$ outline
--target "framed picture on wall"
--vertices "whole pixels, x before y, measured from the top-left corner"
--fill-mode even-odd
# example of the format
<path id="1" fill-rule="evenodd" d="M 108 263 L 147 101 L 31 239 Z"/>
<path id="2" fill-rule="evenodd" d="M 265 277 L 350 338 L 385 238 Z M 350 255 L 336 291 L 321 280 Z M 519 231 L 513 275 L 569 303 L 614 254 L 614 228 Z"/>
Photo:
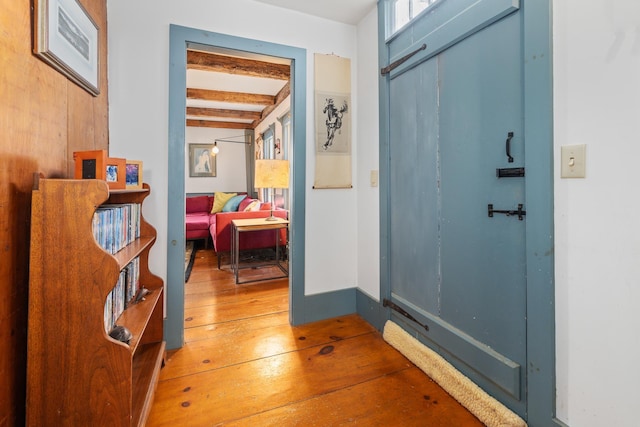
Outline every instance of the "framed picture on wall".
<path id="1" fill-rule="evenodd" d="M 100 93 L 99 86 L 99 29 L 88 13 L 77 0 L 34 0 L 34 24 L 33 33 L 34 37 L 33 50 L 37 56 L 96 97 Z"/>
<path id="2" fill-rule="evenodd" d="M 213 151 L 214 144 L 189 144 L 189 177 L 216 177 L 216 157 Z"/>
<path id="3" fill-rule="evenodd" d="M 126 160 L 126 166 L 125 168 L 126 172 L 125 183 L 127 189 L 142 189 L 143 177 L 143 165 L 142 161 Z"/>

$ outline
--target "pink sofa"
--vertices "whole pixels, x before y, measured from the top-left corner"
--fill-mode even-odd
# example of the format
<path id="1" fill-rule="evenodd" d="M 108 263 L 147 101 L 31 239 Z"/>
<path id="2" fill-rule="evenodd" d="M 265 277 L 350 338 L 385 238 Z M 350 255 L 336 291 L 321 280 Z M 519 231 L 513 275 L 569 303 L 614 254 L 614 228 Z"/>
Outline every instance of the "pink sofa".
<path id="1" fill-rule="evenodd" d="M 210 233 L 209 229 L 210 225 L 211 217 L 210 213 L 213 205 L 213 196 L 204 196 L 186 197 L 186 211 L 185 220 L 186 240 L 197 240 L 204 239 L 205 243 L 205 248 L 208 248 L 208 244 Z"/>
<path id="2" fill-rule="evenodd" d="M 221 212 L 214 214 L 210 213 L 213 204 L 214 196 L 204 196 L 186 197 L 186 240 L 204 239 L 207 243 L 210 235 L 217 255 L 219 268 L 220 268 L 222 255 L 230 253 L 231 245 L 231 221 L 238 219 L 265 218 L 270 215 L 270 203 L 262 203 L 259 211 Z M 240 238 L 240 250 L 257 249 L 266 248 L 275 246 L 277 233 L 269 230 L 243 233 Z M 287 243 L 287 229 L 281 229 L 279 235 L 279 246 L 284 247 Z M 278 209 L 273 211 L 274 216 L 288 219 L 288 211 Z"/>

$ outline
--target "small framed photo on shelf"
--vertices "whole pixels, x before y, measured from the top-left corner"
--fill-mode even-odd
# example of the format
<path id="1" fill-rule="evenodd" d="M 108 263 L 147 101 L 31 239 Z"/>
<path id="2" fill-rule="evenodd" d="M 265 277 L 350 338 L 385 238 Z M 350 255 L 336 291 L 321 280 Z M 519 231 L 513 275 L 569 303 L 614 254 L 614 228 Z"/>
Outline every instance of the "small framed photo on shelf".
<path id="1" fill-rule="evenodd" d="M 126 176 L 125 183 L 127 189 L 142 189 L 143 177 L 143 161 L 130 160 L 126 159 Z"/>
<path id="2" fill-rule="evenodd" d="M 189 144 L 189 177 L 216 177 L 216 157 L 213 152 L 214 144 Z"/>
<path id="3" fill-rule="evenodd" d="M 89 151 L 82 151 L 74 152 L 73 156 L 75 164 L 74 175 L 74 179 L 95 179 L 106 180 L 107 150 L 91 150 Z"/>
<path id="4" fill-rule="evenodd" d="M 117 189 L 126 189 L 125 179 L 126 181 L 126 159 L 122 158 L 107 158 L 106 162 L 105 171 L 105 179 L 110 189 L 114 190 Z"/>
<path id="5" fill-rule="evenodd" d="M 33 0 L 34 9 L 33 50 L 37 56 L 96 97 L 100 93 L 99 86 L 99 29 L 91 17 L 83 7 L 78 0 Z"/>

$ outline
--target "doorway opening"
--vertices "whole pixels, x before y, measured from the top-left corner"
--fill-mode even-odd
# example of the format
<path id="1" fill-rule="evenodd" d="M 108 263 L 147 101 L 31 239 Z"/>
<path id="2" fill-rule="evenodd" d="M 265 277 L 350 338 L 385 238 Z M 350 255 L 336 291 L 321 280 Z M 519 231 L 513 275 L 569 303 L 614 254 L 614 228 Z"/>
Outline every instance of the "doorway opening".
<path id="1" fill-rule="evenodd" d="M 187 109 L 185 91 L 187 84 L 187 51 L 194 47 L 221 52 L 233 52 L 246 58 L 277 58 L 290 64 L 290 108 L 291 134 L 288 155 L 291 162 L 291 186 L 287 195 L 290 215 L 289 258 L 289 319 L 292 324 L 301 323 L 304 298 L 304 255 L 305 143 L 306 127 L 305 123 L 306 107 L 306 51 L 302 49 L 172 25 L 170 30 L 169 114 L 168 185 L 168 203 L 167 246 L 167 295 L 165 329 L 165 337 L 168 348 L 180 348 L 184 341 L 184 265 L 185 231 L 184 223 L 185 207 L 186 135 Z M 252 190 L 248 182 L 247 189 Z"/>

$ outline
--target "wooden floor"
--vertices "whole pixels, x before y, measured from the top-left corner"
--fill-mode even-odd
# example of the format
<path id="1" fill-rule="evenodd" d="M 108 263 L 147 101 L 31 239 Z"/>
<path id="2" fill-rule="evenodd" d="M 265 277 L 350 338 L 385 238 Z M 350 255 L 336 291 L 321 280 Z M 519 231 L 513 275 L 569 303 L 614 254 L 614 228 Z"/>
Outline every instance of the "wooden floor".
<path id="1" fill-rule="evenodd" d="M 228 267 L 218 270 L 216 257 L 212 250 L 199 249 L 190 279 L 185 286 L 185 346 L 179 350 L 168 352 L 147 426 L 333 426 L 349 424 L 368 426 L 483 426 L 480 422 L 410 362 L 385 342 L 377 331 L 356 314 L 295 327 L 288 324 L 288 284 L 286 279 L 266 281 L 236 286 Z M 244 271 L 259 274 L 260 269 Z"/>

